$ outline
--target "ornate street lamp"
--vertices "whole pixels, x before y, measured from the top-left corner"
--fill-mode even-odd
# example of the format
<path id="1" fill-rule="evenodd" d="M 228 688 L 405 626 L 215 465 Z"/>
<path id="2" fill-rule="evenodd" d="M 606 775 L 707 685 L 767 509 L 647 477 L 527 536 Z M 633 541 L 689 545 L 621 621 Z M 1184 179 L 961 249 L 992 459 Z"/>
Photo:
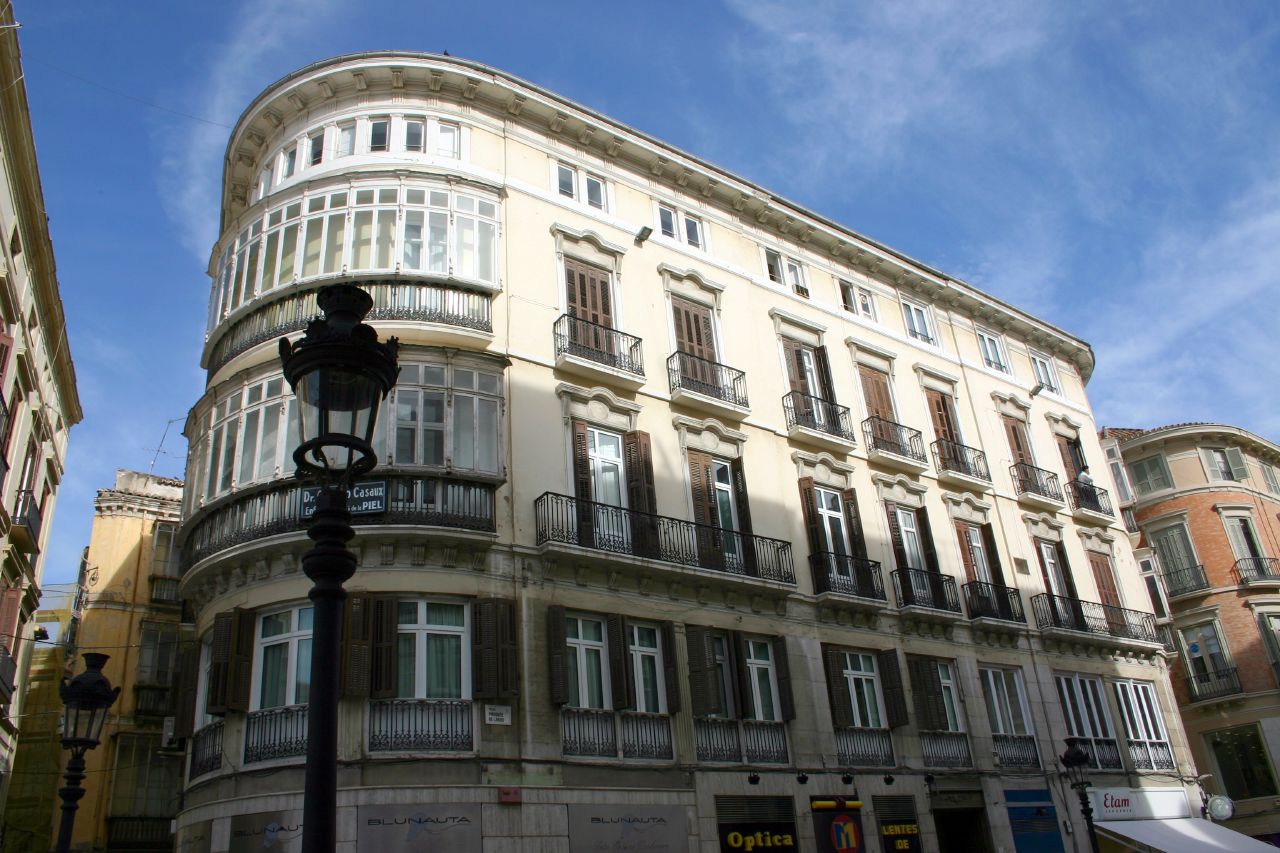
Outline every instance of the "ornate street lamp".
<path id="1" fill-rule="evenodd" d="M 320 488 L 308 534 L 316 545 L 302 557 L 302 569 L 312 581 L 313 623 L 303 824 L 303 853 L 330 853 L 335 848 L 336 824 L 338 672 L 342 606 L 347 594 L 342 585 L 355 573 L 356 559 L 345 545 L 354 535 L 347 506 L 347 491 L 355 477 L 372 469 L 378 461 L 371 445 L 378 409 L 398 376 L 396 338 L 380 344 L 375 330 L 361 322 L 372 306 L 371 296 L 352 284 L 336 284 L 320 289 L 316 302 L 325 316 L 310 323 L 303 338 L 296 343 L 281 338 L 280 354 L 284 375 L 297 397 L 302 443 L 292 452 L 299 479 L 314 481 Z"/>
<path id="2" fill-rule="evenodd" d="M 101 670 L 110 656 L 97 653 L 84 653 L 85 671 L 69 681 L 63 679 L 59 689 L 64 708 L 61 741 L 63 748 L 72 752 L 64 776 L 66 784 L 58 792 L 62 800 L 62 812 L 56 849 L 57 853 L 67 853 L 70 848 L 72 831 L 79 800 L 86 794 L 81 784 L 85 777 L 85 753 L 99 745 L 102 729 L 110 708 L 121 690 L 112 686 Z"/>
<path id="3" fill-rule="evenodd" d="M 1065 770 L 1070 786 L 1077 791 L 1086 825 L 1088 830 L 1092 853 L 1099 853 L 1098 842 L 1094 825 L 1093 810 L 1088 797 L 1087 789 L 1090 785 L 1089 776 L 1089 754 L 1080 746 L 1077 738 L 1067 738 L 1068 747 L 1060 757 L 1060 761 Z"/>

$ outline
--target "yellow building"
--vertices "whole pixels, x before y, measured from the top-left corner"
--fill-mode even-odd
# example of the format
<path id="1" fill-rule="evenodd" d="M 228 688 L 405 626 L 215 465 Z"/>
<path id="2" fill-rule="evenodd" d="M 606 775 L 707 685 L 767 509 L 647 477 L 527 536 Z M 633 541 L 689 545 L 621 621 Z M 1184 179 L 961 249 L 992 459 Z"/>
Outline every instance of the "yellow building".
<path id="1" fill-rule="evenodd" d="M 42 679 L 55 679 L 61 673 L 55 656 L 65 647 L 71 654 L 67 674 L 77 674 L 85 669 L 79 654 L 100 651 L 111 656 L 103 672 L 121 691 L 105 725 L 100 746 L 87 753 L 86 793 L 76 817 L 73 850 L 147 851 L 173 849 L 169 825 L 179 807 L 181 751 L 172 735 L 179 648 L 183 635 L 174 544 L 182 491 L 182 481 L 123 470 L 117 472 L 115 488 L 98 490 L 91 538 L 82 568 L 83 602 L 75 638 L 47 654 L 51 661 L 40 671 Z M 56 838 L 59 777 L 47 778 L 42 797 L 53 813 L 52 832 Z M 55 690 L 51 698 L 41 692 L 43 711 L 52 701 L 55 711 L 62 709 Z M 43 726 L 32 737 L 57 739 L 55 715 L 55 731 Z M 40 750 L 40 768 L 49 764 Z M 18 846 L 8 850 L 47 850 Z M 23 727 L 23 746 L 27 745 L 27 727 Z M 24 795 L 35 796 L 27 783 Z M 66 753 L 59 756 L 59 765 L 65 764 Z"/>
<path id="2" fill-rule="evenodd" d="M 66 455 L 68 430 L 82 419 L 35 152 L 12 3 L 0 10 L 0 78 L 8 81 L 0 91 L 0 709 L 0 801 L 4 796 L 15 746 L 31 633 L 30 618 L 39 605 L 42 562 Z"/>

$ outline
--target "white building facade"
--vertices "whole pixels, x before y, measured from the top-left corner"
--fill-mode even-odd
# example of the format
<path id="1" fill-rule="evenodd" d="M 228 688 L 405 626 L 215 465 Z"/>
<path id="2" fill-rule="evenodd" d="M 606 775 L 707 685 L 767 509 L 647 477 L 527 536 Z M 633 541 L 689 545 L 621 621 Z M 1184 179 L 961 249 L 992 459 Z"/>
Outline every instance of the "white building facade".
<path id="1" fill-rule="evenodd" d="M 399 380 L 379 420 L 378 467 L 362 485 L 375 510 L 355 518 L 360 569 L 349 585 L 340 716 L 339 833 L 343 849 L 413 849 L 414 832 L 447 832 L 457 850 L 587 850 L 642 832 L 651 849 L 715 851 L 757 845 L 821 851 L 849 823 L 860 825 L 868 849 L 1068 849 L 1084 823 L 1056 768 L 1067 737 L 1081 738 L 1102 788 L 1183 789 L 1191 767 L 1160 645 L 1127 537 L 1110 508 L 1110 483 L 1084 387 L 1094 364 L 1089 345 L 1039 319 L 614 120 L 495 69 L 445 56 L 377 52 L 321 61 L 270 86 L 244 113 L 228 143 L 206 348 L 207 391 L 190 412 L 182 594 L 193 603 L 201 642 L 184 665 L 189 764 L 179 841 L 197 850 L 248 850 L 266 834 L 291 839 L 300 819 L 310 638 L 300 485 L 290 475 L 297 420 L 275 353 L 279 336 L 296 336 L 314 314 L 317 288 L 354 280 L 374 297 L 369 323 L 401 340 Z"/>

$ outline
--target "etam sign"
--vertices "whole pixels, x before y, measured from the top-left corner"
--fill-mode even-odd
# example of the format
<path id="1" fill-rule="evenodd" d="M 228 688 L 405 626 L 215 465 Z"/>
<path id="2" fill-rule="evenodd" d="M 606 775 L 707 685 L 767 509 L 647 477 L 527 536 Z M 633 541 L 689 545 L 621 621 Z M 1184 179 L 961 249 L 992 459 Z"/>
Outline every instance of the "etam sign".
<path id="1" fill-rule="evenodd" d="M 1088 793 L 1095 812 L 1095 819 L 1100 821 L 1140 819 L 1173 819 L 1190 817 L 1191 811 L 1185 790 L 1181 788 L 1091 788 Z"/>

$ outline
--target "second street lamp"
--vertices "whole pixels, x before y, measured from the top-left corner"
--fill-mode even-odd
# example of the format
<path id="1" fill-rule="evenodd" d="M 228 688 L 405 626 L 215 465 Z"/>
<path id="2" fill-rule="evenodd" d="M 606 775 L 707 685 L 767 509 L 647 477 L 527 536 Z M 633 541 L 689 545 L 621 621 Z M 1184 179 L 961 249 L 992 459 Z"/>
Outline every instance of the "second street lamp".
<path id="1" fill-rule="evenodd" d="M 120 688 L 112 686 L 101 670 L 110 656 L 98 653 L 85 653 L 84 657 L 86 670 L 69 681 L 64 680 L 60 686 L 60 696 L 65 706 L 61 739 L 62 747 L 72 752 L 64 776 L 66 784 L 58 792 L 62 800 L 62 812 L 56 848 L 57 853 L 67 853 L 70 849 L 71 837 L 79 800 L 86 794 L 81 784 L 85 776 L 85 754 L 100 744 L 101 732 L 110 708 L 120 692 Z"/>
<path id="2" fill-rule="evenodd" d="M 320 289 L 316 302 L 325 316 L 312 321 L 298 343 L 281 338 L 280 353 L 284 375 L 297 397 L 302 442 L 293 452 L 298 478 L 315 482 L 319 490 L 308 534 L 316 545 L 303 556 L 302 569 L 314 584 L 308 595 L 314 605 L 303 819 L 303 853 L 331 853 L 336 841 L 337 734 L 339 642 L 345 582 L 356 572 L 356 558 L 345 544 L 353 537 L 346 495 L 355 477 L 371 470 L 378 462 L 371 443 L 379 407 L 395 381 L 398 371 L 396 338 L 380 344 L 375 330 L 361 322 L 372 306 L 371 296 L 352 284 L 337 284 Z"/>
<path id="3" fill-rule="evenodd" d="M 1092 853 L 1100 853 L 1093 818 L 1093 809 L 1089 800 L 1087 790 L 1090 785 L 1088 774 L 1089 755 L 1079 744 L 1076 738 L 1067 738 L 1068 747 L 1060 757 L 1060 762 L 1065 769 L 1065 773 L 1072 788 L 1077 791 L 1090 842 Z"/>

